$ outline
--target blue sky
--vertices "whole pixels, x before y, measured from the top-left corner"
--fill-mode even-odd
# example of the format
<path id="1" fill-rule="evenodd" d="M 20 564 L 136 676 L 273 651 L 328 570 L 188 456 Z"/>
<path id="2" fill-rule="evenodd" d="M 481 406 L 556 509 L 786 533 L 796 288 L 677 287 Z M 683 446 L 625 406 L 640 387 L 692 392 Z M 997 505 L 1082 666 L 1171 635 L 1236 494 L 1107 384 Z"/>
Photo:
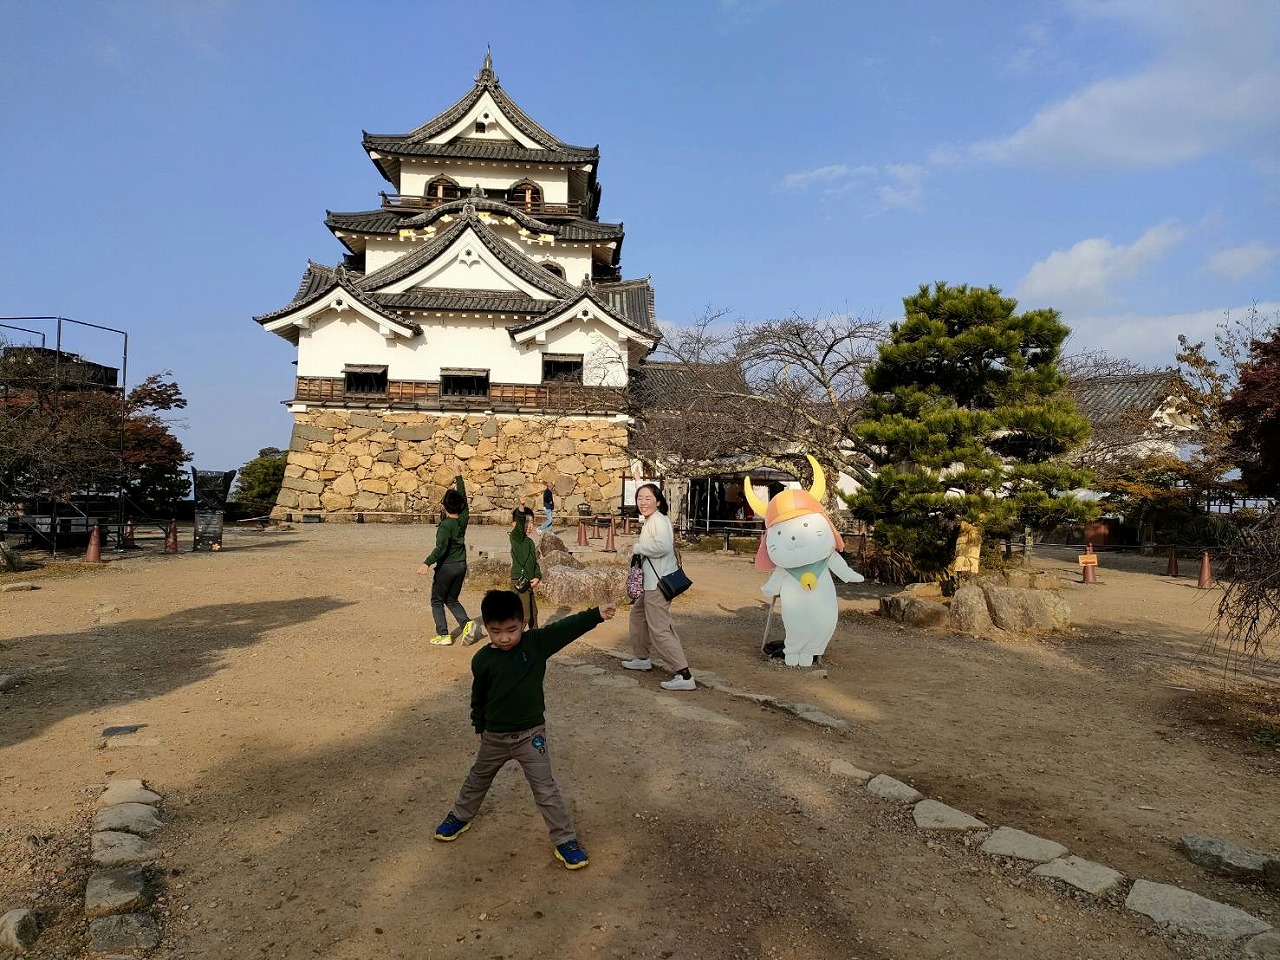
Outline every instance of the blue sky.
<path id="1" fill-rule="evenodd" d="M 999 286 L 1027 306 L 1055 306 L 1074 330 L 1073 348 L 1101 347 L 1146 363 L 1170 363 L 1178 332 L 1205 339 L 1225 310 L 1280 309 L 1280 21 L 1274 0 L 924 0 L 896 3 L 717 0 L 376 3 L 179 0 L 0 3 L 0 315 L 56 314 L 129 331 L 129 380 L 171 369 L 191 401 L 180 436 L 203 468 L 237 467 L 263 446 L 288 443 L 293 349 L 250 319 L 289 300 L 308 258 L 335 264 L 343 249 L 322 225 L 325 210 L 374 209 L 385 185 L 360 146 L 361 132 L 406 132 L 468 91 L 489 42 L 503 87 L 534 117 L 565 141 L 602 147 L 603 219 L 626 221 L 625 274 L 653 276 L 660 320 L 682 325 L 709 308 L 748 318 L 844 312 L 893 320 L 903 297 L 932 280 Z M 118 339 L 77 334 L 66 346 L 106 363 L 119 353 Z"/>

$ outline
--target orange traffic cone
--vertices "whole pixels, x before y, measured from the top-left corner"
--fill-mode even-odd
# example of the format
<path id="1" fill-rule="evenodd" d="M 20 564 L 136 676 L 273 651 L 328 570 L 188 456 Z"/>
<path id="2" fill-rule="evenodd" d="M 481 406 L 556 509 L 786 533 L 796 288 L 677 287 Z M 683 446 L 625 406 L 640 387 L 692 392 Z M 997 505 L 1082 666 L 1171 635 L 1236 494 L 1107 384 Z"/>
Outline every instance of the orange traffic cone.
<path id="1" fill-rule="evenodd" d="M 101 562 L 101 536 L 99 524 L 95 523 L 90 536 L 85 556 L 86 562 L 95 563 Z"/>
<path id="2" fill-rule="evenodd" d="M 1212 585 L 1213 581 L 1211 569 L 1209 552 L 1207 550 L 1203 552 L 1200 565 L 1197 587 L 1200 589 L 1207 589 Z"/>
<path id="3" fill-rule="evenodd" d="M 124 527 L 121 539 L 121 546 L 125 548 L 132 548 L 136 546 L 135 541 L 135 527 L 132 521 L 127 521 Z"/>
<path id="4" fill-rule="evenodd" d="M 1096 562 L 1082 565 L 1082 582 L 1088 584 L 1092 584 L 1096 583 Z M 1086 556 L 1094 556 L 1094 551 L 1091 543 L 1086 544 Z"/>
<path id="5" fill-rule="evenodd" d="M 178 554 L 178 533 L 176 520 L 171 520 L 166 532 L 165 545 L 164 550 L 165 554 Z"/>
<path id="6" fill-rule="evenodd" d="M 577 546 L 588 546 L 587 529 L 585 520 L 580 519 L 578 525 Z"/>
<path id="7" fill-rule="evenodd" d="M 1177 548 L 1170 548 L 1168 561 L 1165 575 L 1169 577 L 1179 577 Z"/>
<path id="8" fill-rule="evenodd" d="M 614 525 L 612 518 L 610 518 L 607 524 L 605 535 L 605 543 L 601 552 L 616 552 Z"/>

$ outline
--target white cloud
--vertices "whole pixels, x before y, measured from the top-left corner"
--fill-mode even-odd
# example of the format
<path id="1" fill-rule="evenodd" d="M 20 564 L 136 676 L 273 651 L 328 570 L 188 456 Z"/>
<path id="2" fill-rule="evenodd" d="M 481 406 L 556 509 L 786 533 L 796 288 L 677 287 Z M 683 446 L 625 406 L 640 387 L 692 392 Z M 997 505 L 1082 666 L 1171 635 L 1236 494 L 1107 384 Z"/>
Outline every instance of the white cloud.
<path id="1" fill-rule="evenodd" d="M 1277 249 L 1260 243 L 1252 243 L 1221 251 L 1211 257 L 1206 265 L 1208 271 L 1229 280 L 1240 280 L 1260 274 L 1277 255 Z"/>
<path id="2" fill-rule="evenodd" d="M 1086 309 L 1103 305 L 1113 300 L 1115 284 L 1138 276 L 1143 270 L 1163 258 L 1184 239 L 1187 231 L 1175 221 L 1170 220 L 1151 228 L 1129 246 L 1117 245 L 1102 237 L 1082 240 L 1066 250 L 1056 251 L 1032 266 L 1017 287 L 1016 297 L 1066 310 Z"/>
<path id="3" fill-rule="evenodd" d="M 819 183 L 827 183 L 845 178 L 850 172 L 848 167 L 842 164 L 836 164 L 788 174 L 781 181 L 782 188 L 790 190 L 799 189 L 805 189 Z"/>
<path id="4" fill-rule="evenodd" d="M 932 160 L 941 163 L 969 160 L 1007 164 L 1032 164 L 1087 168 L 1145 168 L 1189 161 L 1221 150 L 1242 147 L 1262 163 L 1274 152 L 1280 136 L 1280 24 L 1273 0 L 1219 0 L 1212 5 L 1195 0 L 1163 0 L 1159 4 L 1134 0 L 1076 0 L 1070 5 L 1079 16 L 1121 21 L 1152 40 L 1159 51 L 1150 64 L 1127 75 L 1100 79 L 1041 109 L 1020 129 L 1005 137 L 936 149 Z"/>
<path id="5" fill-rule="evenodd" d="M 1254 304 L 1241 306 L 1217 308 L 1179 314 L 1156 316 L 1135 314 L 1095 315 L 1078 318 L 1067 317 L 1066 321 L 1073 331 L 1069 346 L 1070 351 L 1097 348 L 1140 362 L 1157 365 L 1172 365 L 1177 351 L 1177 337 L 1183 333 L 1193 342 L 1212 342 L 1214 331 L 1227 315 L 1244 316 Z M 1280 314 L 1280 301 L 1256 303 L 1259 314 L 1265 317 Z"/>
<path id="6" fill-rule="evenodd" d="M 923 197 L 923 183 L 927 172 L 924 167 L 910 164 L 890 164 L 885 169 L 885 176 L 890 182 L 878 186 L 877 195 L 882 208 L 903 208 L 918 209 L 921 205 Z"/>

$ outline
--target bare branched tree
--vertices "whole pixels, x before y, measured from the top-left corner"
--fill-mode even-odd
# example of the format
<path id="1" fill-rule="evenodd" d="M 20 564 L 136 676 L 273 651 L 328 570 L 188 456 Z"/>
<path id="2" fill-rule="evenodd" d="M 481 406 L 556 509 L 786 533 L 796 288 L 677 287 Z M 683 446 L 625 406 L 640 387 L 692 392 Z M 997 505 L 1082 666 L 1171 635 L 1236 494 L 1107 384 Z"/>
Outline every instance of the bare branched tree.
<path id="1" fill-rule="evenodd" d="M 758 465 L 775 465 L 792 471 L 803 453 L 812 453 L 826 469 L 864 476 L 867 460 L 859 452 L 855 433 L 865 399 L 863 374 L 887 332 L 883 323 L 838 314 L 812 319 L 798 316 L 758 322 L 729 322 L 723 313 L 706 312 L 695 324 L 668 334 L 656 358 L 643 368 L 640 385 L 632 392 L 635 421 L 634 447 L 647 458 L 666 464 L 678 464 L 686 476 L 716 469 L 709 462 L 722 457 L 743 456 Z"/>
<path id="2" fill-rule="evenodd" d="M 1276 654 L 1276 637 L 1280 634 L 1280 510 L 1272 509 L 1243 531 L 1240 541 L 1227 552 L 1226 567 L 1230 572 L 1223 595 L 1218 605 L 1214 641 L 1231 666 L 1255 666 Z"/>

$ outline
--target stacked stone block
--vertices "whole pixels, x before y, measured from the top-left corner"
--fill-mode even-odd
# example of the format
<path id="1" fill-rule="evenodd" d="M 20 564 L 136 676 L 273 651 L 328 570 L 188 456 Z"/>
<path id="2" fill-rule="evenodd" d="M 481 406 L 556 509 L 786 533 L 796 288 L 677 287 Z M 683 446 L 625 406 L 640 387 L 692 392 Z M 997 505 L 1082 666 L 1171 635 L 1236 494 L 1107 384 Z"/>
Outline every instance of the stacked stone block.
<path id="1" fill-rule="evenodd" d="M 453 482 L 455 460 L 460 462 L 469 489 L 472 517 L 482 521 L 506 523 L 519 495 L 530 494 L 529 505 L 540 512 L 542 483 L 549 482 L 556 494 L 560 514 L 575 514 L 581 503 L 596 511 L 613 512 L 619 506 L 626 467 L 627 424 L 604 418 L 314 410 L 296 413 L 283 484 L 273 516 L 317 514 L 332 520 L 420 519 L 433 522 L 438 516 L 442 494 Z"/>

